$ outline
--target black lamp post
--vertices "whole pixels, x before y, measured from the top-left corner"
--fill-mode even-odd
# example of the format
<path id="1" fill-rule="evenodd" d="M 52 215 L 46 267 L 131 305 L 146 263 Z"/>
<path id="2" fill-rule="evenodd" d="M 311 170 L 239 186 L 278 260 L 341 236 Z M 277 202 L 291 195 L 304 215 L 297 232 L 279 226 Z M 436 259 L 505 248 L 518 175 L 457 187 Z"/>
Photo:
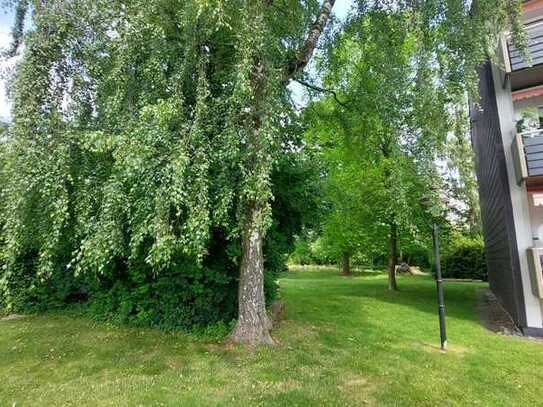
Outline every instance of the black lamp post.
<path id="1" fill-rule="evenodd" d="M 441 350 L 446 350 L 447 344 L 444 297 L 443 280 L 441 270 L 440 250 L 439 231 L 439 226 L 434 216 L 433 218 L 432 227 L 432 233 L 434 254 L 436 274 L 436 278 L 439 322 L 440 334 Z M 429 208 L 430 206 L 430 198 L 422 198 L 421 203 L 424 207 Z"/>
<path id="2" fill-rule="evenodd" d="M 434 252 L 436 272 L 436 280 L 438 300 L 439 323 L 440 331 L 441 350 L 446 350 L 447 344 L 446 328 L 445 317 L 445 310 L 444 297 L 443 282 L 441 270 L 440 253 L 439 230 L 438 224 L 434 222 L 432 229 Z"/>

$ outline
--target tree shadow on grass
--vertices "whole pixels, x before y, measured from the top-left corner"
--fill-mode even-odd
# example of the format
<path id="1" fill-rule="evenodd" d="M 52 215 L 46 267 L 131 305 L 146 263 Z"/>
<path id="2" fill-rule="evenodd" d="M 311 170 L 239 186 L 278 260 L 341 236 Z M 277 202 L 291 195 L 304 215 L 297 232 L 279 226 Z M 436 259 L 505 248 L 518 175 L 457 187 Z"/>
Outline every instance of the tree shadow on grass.
<path id="1" fill-rule="evenodd" d="M 375 287 L 370 291 L 361 284 L 352 286 L 345 290 L 345 295 L 358 296 L 369 296 L 379 301 L 404 307 L 412 308 L 418 312 L 422 312 L 437 315 L 437 293 L 436 284 L 434 280 L 429 277 L 407 277 L 399 279 L 399 292 L 389 291 L 385 285 L 381 287 Z M 476 308 L 476 290 L 482 286 L 482 284 L 457 283 L 445 283 L 444 286 L 446 313 L 447 317 L 479 322 L 479 317 Z"/>
<path id="2" fill-rule="evenodd" d="M 348 280 L 336 274 L 319 271 L 307 273 L 303 276 L 295 276 L 284 284 L 287 303 L 286 320 L 300 326 L 309 323 L 317 327 L 317 340 L 313 342 L 319 345 L 319 352 L 342 353 L 346 349 L 362 349 L 376 355 L 392 354 L 396 358 L 415 361 L 424 354 L 439 352 L 438 306 L 435 282 L 431 276 L 402 276 L 398 278 L 400 291 L 394 292 L 387 289 L 386 273 L 365 273 Z M 445 289 L 448 334 L 452 342 L 451 349 L 460 358 L 465 350 L 462 344 L 472 343 L 467 332 L 479 335 L 478 327 L 482 327 L 476 305 L 476 290 L 485 285 L 481 283 L 446 282 Z"/>
<path id="3" fill-rule="evenodd" d="M 307 289 L 314 287 L 319 290 L 318 294 L 325 295 L 325 290 L 320 291 L 319 285 L 327 287 L 326 293 L 334 297 L 358 297 L 398 306 L 402 308 L 411 308 L 413 312 L 422 312 L 437 315 L 437 293 L 435 280 L 430 276 L 398 276 L 399 291 L 391 291 L 387 289 L 386 272 L 364 271 L 354 274 L 352 279 L 342 277 L 332 278 L 331 274 L 338 270 L 331 269 L 296 273 L 288 273 L 282 277 L 286 279 L 307 280 Z M 483 283 L 463 282 L 453 282 L 445 281 L 444 286 L 447 317 L 471 321 L 479 323 L 479 317 L 476 307 L 476 290 L 487 285 Z"/>

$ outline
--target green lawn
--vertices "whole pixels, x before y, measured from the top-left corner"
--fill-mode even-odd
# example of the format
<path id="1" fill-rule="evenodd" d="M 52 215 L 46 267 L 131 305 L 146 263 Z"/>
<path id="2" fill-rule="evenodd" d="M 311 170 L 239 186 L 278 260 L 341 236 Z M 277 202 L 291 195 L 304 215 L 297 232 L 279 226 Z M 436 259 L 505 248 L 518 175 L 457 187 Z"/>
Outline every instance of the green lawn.
<path id="1" fill-rule="evenodd" d="M 110 326 L 59 313 L 28 317 L 22 320 L 0 321 L 0 406 L 107 405 L 168 405 L 205 406 L 209 405 L 346 406 L 368 405 L 391 406 L 444 406 L 453 405 L 522 406 L 541 405 L 543 376 L 543 342 L 494 334 L 487 331 L 479 324 L 475 303 L 475 290 L 485 285 L 478 283 L 446 283 L 446 295 L 450 349 L 446 354 L 438 350 L 438 330 L 434 282 L 426 277 L 399 277 L 400 293 L 387 292 L 385 275 L 368 273 L 352 278 L 339 277 L 336 271 L 320 269 L 316 271 L 296 271 L 284 275 L 280 281 L 282 295 L 286 305 L 286 319 L 273 333 L 280 343 L 277 347 L 251 350 L 208 343 L 187 334 L 168 334 L 154 330 Z"/>

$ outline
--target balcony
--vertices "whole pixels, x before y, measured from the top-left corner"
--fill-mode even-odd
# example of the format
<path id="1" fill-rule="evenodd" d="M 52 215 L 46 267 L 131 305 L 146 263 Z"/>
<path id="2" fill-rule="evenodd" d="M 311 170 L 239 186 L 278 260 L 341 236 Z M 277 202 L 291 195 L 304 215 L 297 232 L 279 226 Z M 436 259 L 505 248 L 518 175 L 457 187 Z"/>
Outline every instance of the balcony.
<path id="1" fill-rule="evenodd" d="M 512 147 L 513 158 L 515 165 L 517 180 L 519 184 L 526 179 L 528 186 L 534 186 L 539 185 L 543 186 L 543 129 L 536 129 L 517 134 L 513 142 Z"/>
<path id="2" fill-rule="evenodd" d="M 524 150 L 527 167 L 528 177 L 543 176 L 543 129 L 522 133 L 521 135 L 524 146 Z"/>
<path id="3" fill-rule="evenodd" d="M 510 77 L 512 91 L 515 91 L 541 85 L 543 84 L 543 18 L 526 25 L 526 30 L 528 38 L 528 52 L 531 57 L 531 61 L 526 61 L 522 56 L 519 50 L 514 47 L 510 38 L 506 42 L 503 50 L 506 70 Z"/>
<path id="4" fill-rule="evenodd" d="M 526 26 L 526 31 L 528 38 L 528 49 L 532 59 L 532 63 L 531 65 L 522 58 L 520 51 L 516 49 L 510 40 L 508 40 L 508 51 L 511 69 L 512 72 L 531 67 L 536 65 L 543 64 L 543 20 L 539 20 Z"/>

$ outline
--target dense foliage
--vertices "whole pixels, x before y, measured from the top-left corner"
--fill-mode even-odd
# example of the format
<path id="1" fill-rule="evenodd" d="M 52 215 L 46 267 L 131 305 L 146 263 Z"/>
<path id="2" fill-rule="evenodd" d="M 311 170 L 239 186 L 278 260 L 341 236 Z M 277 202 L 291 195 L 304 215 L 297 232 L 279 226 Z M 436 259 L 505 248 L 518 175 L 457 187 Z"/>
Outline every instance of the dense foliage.
<path id="1" fill-rule="evenodd" d="M 331 208 L 325 217 L 322 232 L 323 242 L 334 259 L 366 256 L 368 264 L 374 264 L 374 259 L 386 257 L 391 277 L 391 288 L 395 288 L 394 271 L 404 248 L 413 251 L 425 250 L 429 242 L 426 209 L 420 204 L 423 199 L 428 199 L 431 212 L 440 211 L 439 197 L 443 187 L 435 164 L 456 118 L 451 113 L 455 98 L 440 70 L 429 61 L 432 51 L 427 50 L 425 42 L 417 40 L 417 33 L 412 31 L 410 14 L 385 12 L 376 10 L 350 20 L 342 34 L 337 37 L 326 62 L 329 74 L 324 78 L 327 86 L 336 90 L 336 97 L 325 97 L 309 106 L 306 115 L 311 124 L 308 137 L 321 146 L 327 164 L 326 197 Z"/>
<path id="2" fill-rule="evenodd" d="M 431 247 L 431 224 L 437 222 L 444 226 L 442 230 L 454 229 L 474 238 L 480 234 L 480 219 L 472 154 L 469 142 L 468 97 L 477 98 L 474 66 L 492 53 L 492 47 L 487 47 L 495 34 L 490 31 L 482 36 L 479 51 L 458 39 L 459 32 L 450 32 L 452 21 L 468 37 L 481 35 L 482 31 L 473 31 L 476 22 L 466 15 L 462 18 L 455 13 L 462 13 L 461 8 L 444 6 L 445 19 L 419 30 L 414 29 L 416 18 L 432 18 L 432 11 L 439 10 L 439 4 L 433 3 L 437 9 L 425 10 L 422 14 L 401 8 L 395 12 L 381 8 L 371 9 L 351 17 L 329 45 L 328 55 L 320 61 L 324 72 L 320 79 L 323 87 L 312 87 L 324 96 L 309 105 L 305 117 L 309 122 L 308 139 L 320 146 L 327 171 L 325 192 L 328 210 L 316 238 L 299 240 L 293 260 L 322 262 L 322 248 L 335 263 L 351 257 L 365 260 L 366 264 L 385 263 L 382 258 L 387 258 L 392 281 L 396 264 L 403 261 L 424 267 L 429 266 Z M 496 13 L 492 18 L 497 28 L 505 14 Z M 477 2 L 473 4 L 474 9 L 488 6 Z M 517 4 L 509 3 L 510 10 L 516 10 Z M 517 37 L 522 43 L 522 33 L 516 32 Z M 477 264 L 479 254 L 472 253 Z"/>
<path id="3" fill-rule="evenodd" d="M 458 236 L 452 240 L 450 247 L 447 247 L 442 260 L 442 269 L 443 277 L 447 278 L 470 279 L 476 279 L 486 281 L 488 280 L 488 272 L 485 259 L 484 242 L 480 237 L 471 238 L 467 237 Z"/>
<path id="4" fill-rule="evenodd" d="M 35 277 L 36 257 L 32 252 L 18 260 L 5 291 L 14 293 L 11 304 L 13 311 L 35 311 L 88 300 L 89 314 L 95 318 L 168 327 L 183 327 L 235 318 L 237 302 L 237 283 L 238 266 L 233 259 L 240 255 L 239 241 L 230 242 L 217 230 L 210 240 L 208 255 L 200 265 L 190 259 L 179 257 L 171 267 L 166 268 L 157 275 L 143 260 L 128 267 L 120 261 L 112 265 L 110 270 L 102 275 L 73 274 L 61 271 L 52 274 L 50 279 L 42 282 Z M 277 164 L 272 176 L 275 198 L 272 207 L 274 221 L 268 234 L 265 247 L 266 263 L 266 294 L 268 302 L 276 296 L 276 274 L 285 268 L 287 254 L 291 251 L 294 236 L 306 221 L 304 217 L 313 198 L 305 195 L 313 192 L 310 182 L 315 183 L 316 173 L 312 172 L 311 161 L 302 154 L 286 153 Z"/>

